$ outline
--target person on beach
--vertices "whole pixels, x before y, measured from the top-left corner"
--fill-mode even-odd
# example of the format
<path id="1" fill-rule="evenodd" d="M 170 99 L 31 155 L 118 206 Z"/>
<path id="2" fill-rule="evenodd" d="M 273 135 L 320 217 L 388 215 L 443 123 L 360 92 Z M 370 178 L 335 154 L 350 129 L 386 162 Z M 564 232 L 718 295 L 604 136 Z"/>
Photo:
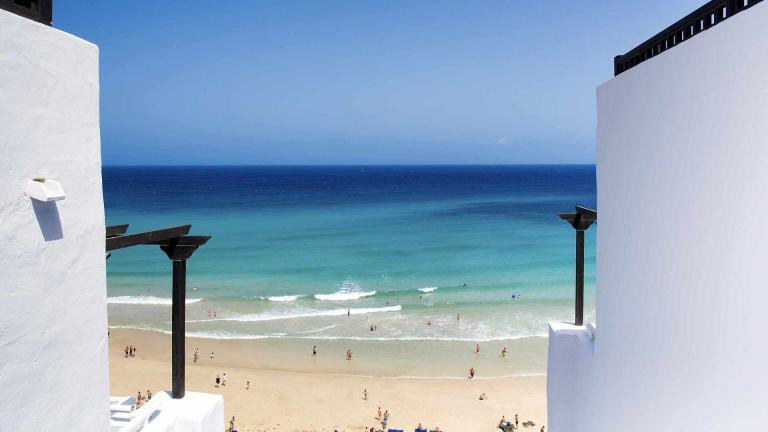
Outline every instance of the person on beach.
<path id="1" fill-rule="evenodd" d="M 518 416 L 516 413 L 514 418 L 515 424 L 516 429 L 518 426 Z"/>
<path id="2" fill-rule="evenodd" d="M 457 313 L 457 321 L 460 321 L 461 318 L 460 313 Z"/>
<path id="3" fill-rule="evenodd" d="M 216 375 L 215 382 L 215 387 L 218 388 L 220 387 L 221 379 L 219 375 Z"/>
<path id="4" fill-rule="evenodd" d="M 317 345 L 313 346 L 312 352 L 312 356 L 315 357 L 317 356 L 317 348 L 316 346 Z"/>
<path id="5" fill-rule="evenodd" d="M 540 432 L 545 432 L 545 426 L 542 426 L 540 430 Z"/>
<path id="6" fill-rule="evenodd" d="M 248 390 L 250 389 L 250 381 L 248 380 L 247 379 L 245 389 Z"/>
<path id="7" fill-rule="evenodd" d="M 381 408 L 379 405 L 377 412 L 377 416 L 374 418 L 378 420 L 382 418 L 382 413 Z"/>
<path id="8" fill-rule="evenodd" d="M 432 324 L 431 320 L 428 320 L 427 323 L 428 326 L 431 326 Z"/>
<path id="9" fill-rule="evenodd" d="M 348 311 L 347 315 L 350 316 L 351 316 L 351 309 L 348 309 Z"/>
<path id="10" fill-rule="evenodd" d="M 199 349 L 197 348 L 195 348 L 195 351 L 193 357 L 193 362 L 196 364 L 199 358 Z"/>
<path id="11" fill-rule="evenodd" d="M 479 396 L 479 400 L 486 400 L 487 398 L 486 394 L 484 393 L 483 393 Z"/>
<path id="12" fill-rule="evenodd" d="M 476 344 L 475 351 L 476 354 L 479 354 L 480 352 L 480 348 L 479 344 Z"/>
<path id="13" fill-rule="evenodd" d="M 132 347 L 131 356 L 135 356 L 136 354 L 136 347 L 134 346 Z"/>
<path id="14" fill-rule="evenodd" d="M 372 323 L 370 326 L 370 331 L 372 332 L 374 331 L 374 327 Z"/>
<path id="15" fill-rule="evenodd" d="M 226 373 L 223 373 L 221 379 L 221 385 L 224 386 L 226 385 L 227 377 Z"/>
<path id="16" fill-rule="evenodd" d="M 469 370 L 469 379 L 473 379 L 475 375 L 475 371 L 474 367 L 471 367 Z"/>
<path id="17" fill-rule="evenodd" d="M 211 360 L 215 359 L 214 358 L 214 352 L 211 352 L 210 357 Z"/>
<path id="18" fill-rule="evenodd" d="M 502 358 L 506 358 L 507 353 L 507 349 L 508 348 L 504 347 L 501 352 L 501 356 Z"/>
<path id="19" fill-rule="evenodd" d="M 352 360 L 353 353 L 352 353 L 351 349 L 348 349 L 346 355 L 347 360 Z"/>
<path id="20" fill-rule="evenodd" d="M 368 400 L 368 396 L 367 389 L 364 389 L 363 394 L 363 400 Z"/>
<path id="21" fill-rule="evenodd" d="M 229 432 L 235 432 L 235 417 L 233 416 L 229 423 Z"/>

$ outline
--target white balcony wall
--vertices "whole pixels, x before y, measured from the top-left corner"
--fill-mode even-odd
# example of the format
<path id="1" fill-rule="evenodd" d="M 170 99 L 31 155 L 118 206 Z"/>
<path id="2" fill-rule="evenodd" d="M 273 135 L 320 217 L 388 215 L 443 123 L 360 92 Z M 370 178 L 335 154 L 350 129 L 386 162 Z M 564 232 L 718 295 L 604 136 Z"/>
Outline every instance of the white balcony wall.
<path id="1" fill-rule="evenodd" d="M 0 431 L 106 431 L 109 427 L 109 408 L 104 239 L 105 234 L 100 161 L 98 48 L 94 45 L 63 32 L 0 10 L 0 388 L 3 396 L 0 402 Z M 67 197 L 62 200 L 43 203 L 24 196 L 28 183 L 34 177 L 45 177 L 60 182 Z"/>
<path id="2" fill-rule="evenodd" d="M 548 362 L 547 390 L 548 398 L 548 419 L 550 431 L 572 431 L 574 427 L 589 423 L 591 419 L 585 418 L 591 413 L 586 409 L 585 401 L 589 401 L 593 390 L 592 382 L 593 374 L 594 333 L 592 326 L 577 326 L 566 323 L 551 323 L 549 329 Z"/>
<path id="3" fill-rule="evenodd" d="M 549 374 L 562 381 L 571 369 L 574 382 L 585 386 L 586 399 L 563 394 L 568 385 L 562 382 L 549 391 L 551 432 L 742 430 L 764 430 L 768 425 L 768 345 L 762 332 L 768 301 L 768 54 L 768 2 L 763 2 L 598 87 L 597 163 L 599 227 L 597 234 L 597 314 L 600 324 L 594 343 L 591 374 L 586 376 L 564 359 L 550 359 Z M 549 352 L 562 352 L 572 340 L 555 337 Z M 577 417 L 578 424 L 567 423 Z"/>

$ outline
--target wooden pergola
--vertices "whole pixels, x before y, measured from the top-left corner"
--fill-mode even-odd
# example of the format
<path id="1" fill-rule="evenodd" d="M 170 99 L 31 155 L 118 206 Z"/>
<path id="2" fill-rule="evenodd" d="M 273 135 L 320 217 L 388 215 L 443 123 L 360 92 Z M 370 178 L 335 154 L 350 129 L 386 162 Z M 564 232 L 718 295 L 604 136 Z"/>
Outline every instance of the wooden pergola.
<path id="1" fill-rule="evenodd" d="M 152 231 L 130 234 L 126 234 L 128 224 L 106 227 L 106 258 L 111 257 L 111 251 L 139 245 L 154 245 L 159 247 L 173 263 L 172 306 L 172 397 L 178 399 L 183 398 L 185 394 L 185 316 L 186 294 L 186 260 L 190 258 L 195 251 L 209 240 L 211 236 L 187 236 L 192 225 L 185 225 Z"/>

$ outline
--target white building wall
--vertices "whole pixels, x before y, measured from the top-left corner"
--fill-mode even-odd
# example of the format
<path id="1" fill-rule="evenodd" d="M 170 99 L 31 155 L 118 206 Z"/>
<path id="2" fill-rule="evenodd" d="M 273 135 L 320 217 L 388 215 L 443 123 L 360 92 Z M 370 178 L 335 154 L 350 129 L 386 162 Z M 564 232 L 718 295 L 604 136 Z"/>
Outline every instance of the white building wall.
<path id="1" fill-rule="evenodd" d="M 109 427 L 109 408 L 104 240 L 105 234 L 100 159 L 98 47 L 60 31 L 0 10 L 0 392 L 0 431 L 106 431 Z M 61 181 L 67 198 L 56 203 L 36 204 L 23 195 L 27 182 L 38 175 Z"/>
<path id="2" fill-rule="evenodd" d="M 563 401 L 573 395 L 549 391 L 550 410 L 551 431 L 624 431 L 765 430 L 768 420 L 768 345 L 762 328 L 768 316 L 768 2 L 764 2 L 603 84 L 598 90 L 597 164 L 599 227 L 597 234 L 597 315 L 601 324 L 594 340 L 593 377 L 586 379 L 589 398 Z M 554 365 L 550 358 L 550 380 L 557 369 L 569 370 L 578 383 L 584 375 L 565 359 Z M 577 414 L 582 421 L 572 427 L 558 427 Z M 556 336 L 549 343 L 560 344 Z"/>

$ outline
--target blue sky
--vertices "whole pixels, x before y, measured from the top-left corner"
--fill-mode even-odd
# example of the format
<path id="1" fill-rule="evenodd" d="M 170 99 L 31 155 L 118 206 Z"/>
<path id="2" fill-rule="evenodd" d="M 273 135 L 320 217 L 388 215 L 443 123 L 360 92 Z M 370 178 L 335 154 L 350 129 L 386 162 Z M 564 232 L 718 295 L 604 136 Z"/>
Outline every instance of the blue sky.
<path id="1" fill-rule="evenodd" d="M 595 87 L 612 77 L 612 56 L 623 53 L 701 5 L 704 0 L 584 1 L 214 1 L 86 1 L 60 0 L 54 2 L 54 26 L 100 45 L 101 58 L 101 128 L 104 164 L 341 164 L 504 163 L 594 163 Z"/>

